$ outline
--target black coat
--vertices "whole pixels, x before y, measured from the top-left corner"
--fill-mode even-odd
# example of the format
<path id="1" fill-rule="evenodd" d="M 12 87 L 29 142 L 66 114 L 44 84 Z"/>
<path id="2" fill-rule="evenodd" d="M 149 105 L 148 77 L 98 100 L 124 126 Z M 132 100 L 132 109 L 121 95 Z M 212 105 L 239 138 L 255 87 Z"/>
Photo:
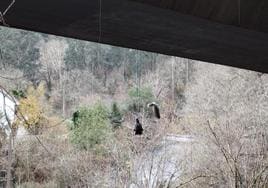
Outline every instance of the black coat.
<path id="1" fill-rule="evenodd" d="M 135 131 L 135 135 L 142 135 L 143 133 L 143 129 L 142 125 L 139 121 L 139 119 L 136 119 L 136 123 L 134 131 Z"/>

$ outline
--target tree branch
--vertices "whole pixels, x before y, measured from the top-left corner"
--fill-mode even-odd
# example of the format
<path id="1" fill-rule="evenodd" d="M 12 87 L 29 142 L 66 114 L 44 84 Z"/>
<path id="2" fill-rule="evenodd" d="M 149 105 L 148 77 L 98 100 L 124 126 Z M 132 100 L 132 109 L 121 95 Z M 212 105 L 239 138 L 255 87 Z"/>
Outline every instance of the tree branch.
<path id="1" fill-rule="evenodd" d="M 199 175 L 197 176 L 196 176 L 192 178 L 187 181 L 182 183 L 175 188 L 177 188 L 181 187 L 189 183 L 191 183 L 191 182 L 196 180 L 197 179 L 201 178 L 205 178 L 209 177 L 210 178 L 215 176 L 200 175 Z"/>
<path id="2" fill-rule="evenodd" d="M 0 23 L 4 24 L 3 25 L 8 27 L 9 26 L 5 21 L 4 17 L 14 4 L 15 2 L 15 0 L 12 0 L 11 2 L 6 9 L 2 12 L 0 10 Z"/>
<path id="3" fill-rule="evenodd" d="M 209 129 L 211 132 L 214 138 L 215 138 L 216 144 L 220 149 L 220 150 L 222 153 L 231 171 L 234 176 L 235 176 L 235 172 L 234 172 L 231 164 L 230 163 L 229 159 L 227 155 L 228 153 L 225 148 L 224 148 L 220 142 L 216 133 L 212 128 L 209 121 L 207 121 L 207 122 Z"/>

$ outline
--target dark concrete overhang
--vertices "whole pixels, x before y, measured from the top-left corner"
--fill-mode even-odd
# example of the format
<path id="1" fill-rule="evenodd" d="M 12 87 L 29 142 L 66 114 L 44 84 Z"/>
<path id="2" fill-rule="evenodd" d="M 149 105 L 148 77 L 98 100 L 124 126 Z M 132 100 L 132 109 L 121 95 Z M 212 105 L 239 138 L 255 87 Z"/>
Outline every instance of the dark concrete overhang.
<path id="1" fill-rule="evenodd" d="M 5 16 L 5 22 L 12 27 L 68 37 L 131 48 L 188 58 L 237 67 L 268 73 L 268 0 L 102 0 L 101 29 L 101 37 L 99 40 L 100 28 L 99 19 L 100 12 L 99 6 L 100 0 L 16 0 L 15 4 Z M 0 0 L 0 11 L 2 11 L 7 7 L 11 0 Z"/>

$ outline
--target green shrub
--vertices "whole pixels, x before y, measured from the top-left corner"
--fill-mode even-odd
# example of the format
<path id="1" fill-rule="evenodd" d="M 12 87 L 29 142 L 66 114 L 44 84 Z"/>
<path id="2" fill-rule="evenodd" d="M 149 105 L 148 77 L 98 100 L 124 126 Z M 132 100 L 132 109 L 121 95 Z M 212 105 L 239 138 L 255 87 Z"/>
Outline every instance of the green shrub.
<path id="1" fill-rule="evenodd" d="M 18 99 L 25 98 L 26 98 L 26 95 L 24 91 L 20 90 L 12 90 L 12 93 L 14 97 Z"/>
<path id="2" fill-rule="evenodd" d="M 112 124 L 114 128 L 121 126 L 123 118 L 123 115 L 122 115 L 120 110 L 116 102 L 115 102 L 112 104 L 110 118 L 111 124 Z"/>
<path id="3" fill-rule="evenodd" d="M 105 142 L 110 132 L 110 127 L 107 125 L 109 124 L 108 117 L 108 111 L 106 107 L 99 103 L 90 108 L 80 108 L 79 113 L 75 123 L 77 124 L 73 127 L 71 134 L 71 141 L 81 149 L 95 149 L 103 143 Z"/>
<path id="4" fill-rule="evenodd" d="M 146 105 L 151 102 L 155 100 L 154 99 L 151 88 L 145 87 L 140 88 L 134 87 L 130 89 L 128 93 L 129 97 L 128 106 L 128 110 L 129 110 L 133 112 L 141 112 L 144 108 L 146 111 Z"/>

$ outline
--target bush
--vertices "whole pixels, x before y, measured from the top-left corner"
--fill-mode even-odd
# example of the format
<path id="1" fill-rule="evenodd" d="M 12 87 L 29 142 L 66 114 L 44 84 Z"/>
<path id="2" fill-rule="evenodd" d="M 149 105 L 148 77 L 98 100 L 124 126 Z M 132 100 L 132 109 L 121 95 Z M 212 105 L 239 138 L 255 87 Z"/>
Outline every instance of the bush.
<path id="1" fill-rule="evenodd" d="M 115 102 L 112 104 L 110 118 L 111 124 L 112 124 L 114 128 L 121 126 L 122 121 L 123 117 L 118 106 L 116 102 Z"/>
<path id="2" fill-rule="evenodd" d="M 145 87 L 140 88 L 134 87 L 130 89 L 128 93 L 129 97 L 128 105 L 128 109 L 133 112 L 139 112 L 144 109 L 146 110 L 146 105 L 151 102 L 155 100 L 154 99 L 151 88 Z"/>
<path id="3" fill-rule="evenodd" d="M 21 90 L 12 90 L 12 93 L 15 98 L 16 96 L 16 100 L 17 99 L 25 98 L 26 96 L 25 92 Z"/>
<path id="4" fill-rule="evenodd" d="M 109 134 L 110 130 L 109 126 L 108 125 L 108 111 L 106 107 L 99 103 L 90 108 L 81 108 L 79 111 L 78 116 L 76 120 L 76 125 L 74 126 L 73 127 L 71 135 L 71 141 L 81 149 L 86 149 L 84 150 L 93 149 L 97 149 L 101 144 L 105 142 Z"/>
<path id="5" fill-rule="evenodd" d="M 43 127 L 47 125 L 48 121 L 46 117 L 43 109 L 43 105 L 42 101 L 44 96 L 44 91 L 45 89 L 43 84 L 41 84 L 35 89 L 34 87 L 30 87 L 28 88 L 26 96 L 22 98 L 21 97 L 19 101 L 18 112 L 18 118 L 16 123 L 14 124 L 19 125 L 23 125 L 30 133 L 35 134 L 39 134 Z"/>

